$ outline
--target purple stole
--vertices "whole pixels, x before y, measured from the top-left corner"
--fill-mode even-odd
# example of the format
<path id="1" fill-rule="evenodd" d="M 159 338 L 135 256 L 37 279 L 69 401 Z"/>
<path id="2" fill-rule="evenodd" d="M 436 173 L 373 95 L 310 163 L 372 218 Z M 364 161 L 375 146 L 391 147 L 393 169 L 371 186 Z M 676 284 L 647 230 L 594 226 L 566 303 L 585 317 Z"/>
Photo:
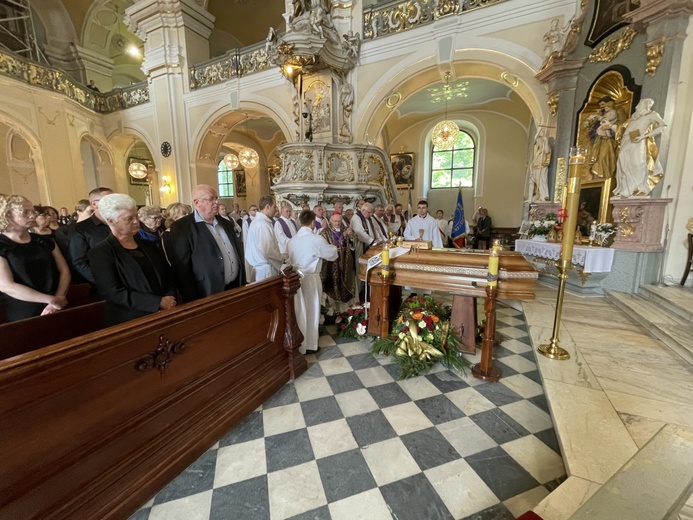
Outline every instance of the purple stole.
<path id="1" fill-rule="evenodd" d="M 252 222 L 252 220 L 250 216 L 247 216 L 246 219 L 248 226 L 250 226 Z"/>
<path id="2" fill-rule="evenodd" d="M 383 235 L 383 237 L 387 237 L 389 236 L 388 233 L 383 226 L 383 225 L 378 218 L 373 218 L 372 220 L 376 222 L 378 225 Z"/>
<path id="3" fill-rule="evenodd" d="M 315 229 L 318 230 L 322 229 L 322 226 L 320 221 L 316 219 L 315 222 Z"/>
<path id="4" fill-rule="evenodd" d="M 286 236 L 290 238 L 292 237 L 289 226 L 288 225 L 284 219 L 280 217 L 278 220 Z M 294 225 L 296 228 L 296 224 L 292 221 Z"/>
<path id="5" fill-rule="evenodd" d="M 370 237 L 370 233 L 369 228 L 367 224 L 367 220 L 369 220 L 365 218 L 360 211 L 357 211 L 356 214 L 361 220 L 363 225 L 364 230 Z"/>

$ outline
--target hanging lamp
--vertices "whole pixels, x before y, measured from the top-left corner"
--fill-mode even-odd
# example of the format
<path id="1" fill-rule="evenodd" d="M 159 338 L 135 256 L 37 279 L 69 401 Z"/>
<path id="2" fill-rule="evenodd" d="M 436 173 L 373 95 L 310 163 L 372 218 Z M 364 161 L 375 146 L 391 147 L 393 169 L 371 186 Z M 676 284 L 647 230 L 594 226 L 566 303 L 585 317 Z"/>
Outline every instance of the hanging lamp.
<path id="1" fill-rule="evenodd" d="M 254 149 L 250 148 L 242 148 L 239 154 L 240 163 L 246 168 L 253 168 L 257 166 L 259 162 L 259 155 Z M 249 134 L 248 129 L 248 115 L 246 112 L 246 119 L 245 123 L 246 129 L 246 134 Z"/>
<path id="2" fill-rule="evenodd" d="M 432 132 L 432 143 L 439 149 L 449 149 L 453 147 L 459 135 L 459 127 L 455 122 L 447 119 L 447 102 L 450 92 L 449 81 L 450 73 L 446 71 L 445 78 L 445 83 L 443 90 L 445 101 L 445 119 L 436 124 Z"/>
<path id="3" fill-rule="evenodd" d="M 223 161 L 228 170 L 235 170 L 239 165 L 239 157 L 232 153 L 228 153 L 223 157 Z"/>

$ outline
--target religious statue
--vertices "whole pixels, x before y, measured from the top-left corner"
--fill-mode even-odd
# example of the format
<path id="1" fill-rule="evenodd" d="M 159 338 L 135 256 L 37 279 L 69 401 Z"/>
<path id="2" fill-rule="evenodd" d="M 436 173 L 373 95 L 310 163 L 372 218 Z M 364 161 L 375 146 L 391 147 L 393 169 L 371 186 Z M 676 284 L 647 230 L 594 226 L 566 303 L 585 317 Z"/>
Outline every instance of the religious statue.
<path id="1" fill-rule="evenodd" d="M 654 136 L 662 134 L 666 125 L 658 113 L 652 111 L 654 100 L 647 98 L 639 102 L 627 124 L 621 140 L 621 145 L 618 157 L 616 175 L 617 186 L 613 191 L 614 195 L 626 198 L 648 196 L 654 187 L 663 176 L 664 172 L 658 157 L 658 150 L 654 140 Z"/>
<path id="2" fill-rule="evenodd" d="M 545 45 L 544 48 L 544 61 L 547 62 L 551 55 L 555 54 L 559 54 L 562 50 L 563 37 L 558 28 L 559 20 L 558 18 L 554 18 L 551 22 L 550 30 L 544 34 L 543 39 Z"/>
<path id="3" fill-rule="evenodd" d="M 599 100 L 599 114 L 592 115 L 584 122 L 590 127 L 589 136 L 591 144 L 588 159 L 589 170 L 592 180 L 601 179 L 609 179 L 615 174 L 618 149 L 618 144 L 616 140 L 617 129 L 628 119 L 625 113 L 620 107 L 616 109 L 614 100 L 608 95 Z"/>
<path id="4" fill-rule="evenodd" d="M 352 30 L 350 30 L 345 34 L 343 36 L 344 39 L 343 46 L 346 51 L 348 56 L 357 60 L 360 49 L 361 41 L 359 32 L 354 34 Z"/>
<path id="5" fill-rule="evenodd" d="M 540 128 L 535 138 L 533 149 L 533 156 L 528 166 L 529 174 L 528 199 L 531 202 L 535 200 L 544 201 L 550 200 L 548 186 L 548 168 L 551 158 L 551 149 L 547 138 L 545 134 L 545 128 Z"/>

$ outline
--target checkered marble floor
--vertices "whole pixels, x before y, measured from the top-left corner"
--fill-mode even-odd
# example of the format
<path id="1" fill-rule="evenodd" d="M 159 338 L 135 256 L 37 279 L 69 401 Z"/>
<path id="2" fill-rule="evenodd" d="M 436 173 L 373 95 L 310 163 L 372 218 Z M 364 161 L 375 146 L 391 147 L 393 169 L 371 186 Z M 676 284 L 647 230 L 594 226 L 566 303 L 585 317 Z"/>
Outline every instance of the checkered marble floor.
<path id="1" fill-rule="evenodd" d="M 497 330 L 505 339 L 495 350 L 496 365 L 504 372 L 500 383 L 486 383 L 470 377 L 462 378 L 441 367 L 419 378 L 397 382 L 397 368 L 388 357 L 372 357 L 368 352 L 371 343 L 337 337 L 335 326 L 328 326 L 320 339 L 321 351 L 308 357 L 309 371 L 285 386 L 222 439 L 132 516 L 130 520 L 280 520 L 345 520 L 512 519 L 533 507 L 565 479 L 565 472 L 522 312 L 500 305 L 497 314 Z"/>

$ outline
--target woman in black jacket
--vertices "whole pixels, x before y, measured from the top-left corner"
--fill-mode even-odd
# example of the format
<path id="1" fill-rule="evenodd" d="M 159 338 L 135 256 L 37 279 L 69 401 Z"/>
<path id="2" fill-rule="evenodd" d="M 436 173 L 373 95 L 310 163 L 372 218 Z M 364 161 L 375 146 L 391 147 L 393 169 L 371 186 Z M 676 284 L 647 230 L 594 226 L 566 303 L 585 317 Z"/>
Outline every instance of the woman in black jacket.
<path id="1" fill-rule="evenodd" d="M 172 273 L 160 248 L 142 239 L 137 235 L 140 228 L 136 204 L 133 198 L 123 194 L 112 194 L 103 197 L 99 204 L 99 211 L 110 227 L 111 233 L 105 240 L 89 251 L 89 261 L 99 294 L 106 300 L 106 325 L 113 325 L 176 306 L 175 291 Z"/>

